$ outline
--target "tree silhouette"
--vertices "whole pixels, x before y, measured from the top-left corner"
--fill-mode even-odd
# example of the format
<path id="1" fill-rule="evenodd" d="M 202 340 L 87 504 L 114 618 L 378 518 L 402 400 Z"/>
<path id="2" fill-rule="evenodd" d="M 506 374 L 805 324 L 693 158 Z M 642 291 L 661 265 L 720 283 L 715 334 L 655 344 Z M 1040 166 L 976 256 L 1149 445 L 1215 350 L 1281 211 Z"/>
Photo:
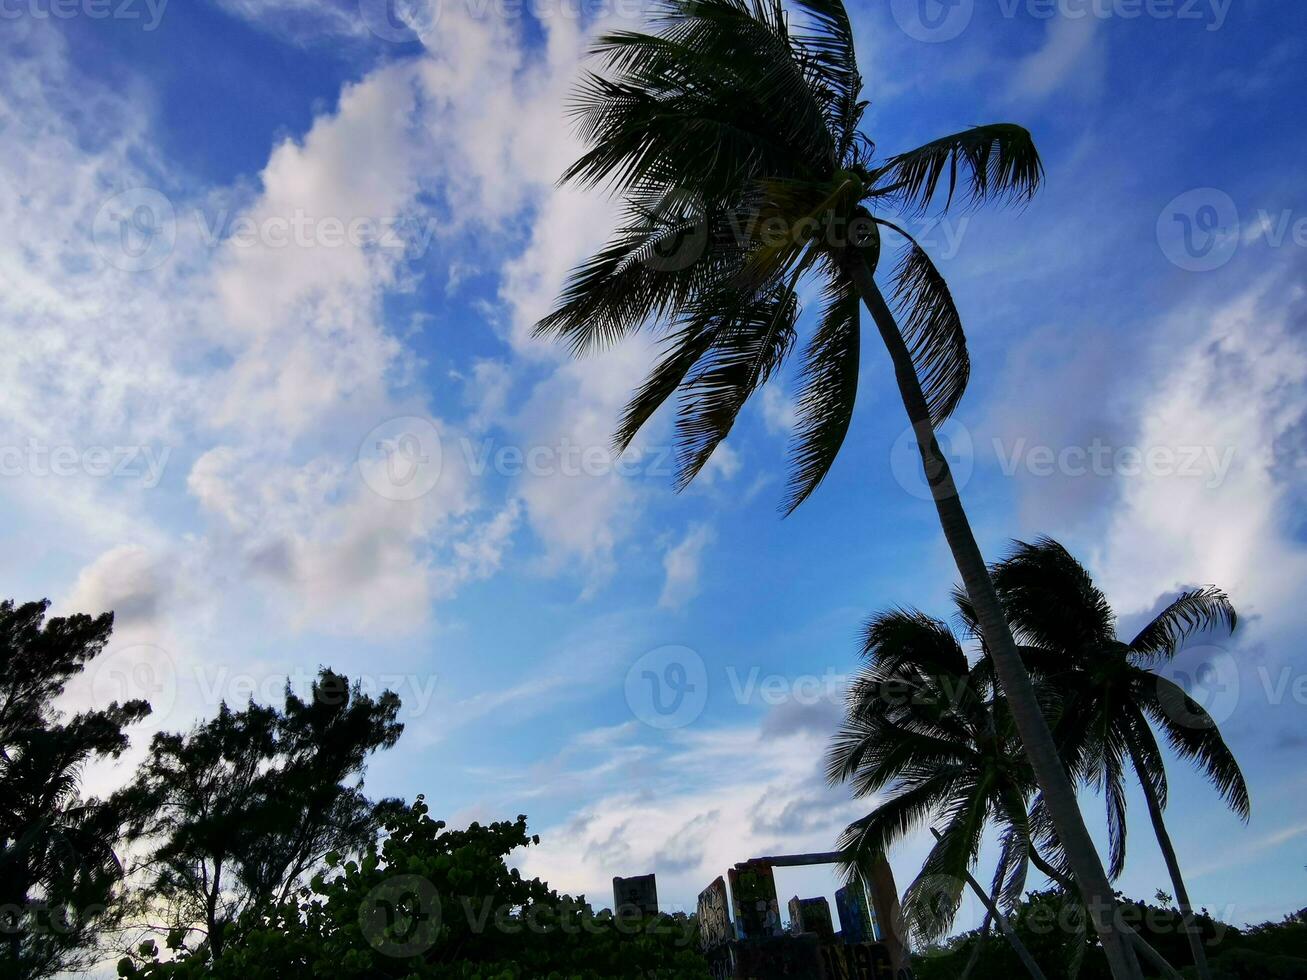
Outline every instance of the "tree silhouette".
<path id="1" fill-rule="evenodd" d="M 128 980 L 278 980 L 301 977 L 330 977 L 344 980 L 446 980 L 478 977 L 511 979 L 558 977 L 591 980 L 644 977 L 666 980 L 707 980 L 712 974 L 698 950 L 694 921 L 683 914 L 633 917 L 591 912 L 585 900 L 558 893 L 540 878 L 527 878 L 505 859 L 540 842 L 528 832 L 526 817 L 453 829 L 432 818 L 421 795 L 410 806 L 392 808 L 385 818 L 384 839 L 376 840 L 355 861 L 333 853 L 297 896 L 261 911 L 219 957 L 174 942 L 170 959 L 163 960 L 153 943 L 119 963 L 119 974 Z"/>
<path id="2" fill-rule="evenodd" d="M 86 966 L 93 958 L 98 931 L 106 924 L 123 872 L 117 851 L 123 814 L 117 802 L 83 797 L 79 781 L 83 770 L 94 759 L 118 757 L 129 746 L 124 727 L 150 714 L 148 703 L 138 700 L 63 717 L 53 706 L 71 680 L 104 650 L 112 632 L 113 614 L 45 619 L 49 602 L 33 602 L 18 606 L 7 600 L 0 604 L 0 914 L 4 940 L 0 944 L 0 975 L 18 978 L 45 977 Z"/>
<path id="3" fill-rule="evenodd" d="M 1046 537 L 1034 543 L 1019 543 L 1013 555 L 994 568 L 994 580 L 1029 669 L 1057 689 L 1063 704 L 1053 733 L 1070 770 L 1104 791 L 1110 842 L 1110 872 L 1114 878 L 1124 869 L 1126 849 L 1126 766 L 1137 776 L 1186 927 L 1199 978 L 1210 976 L 1191 902 L 1164 818 L 1167 799 L 1167 776 L 1154 728 L 1161 731 L 1176 754 L 1196 765 L 1233 811 L 1246 820 L 1251 808 L 1245 779 L 1214 718 L 1179 686 L 1154 670 L 1177 655 L 1191 636 L 1213 629 L 1234 630 L 1238 617 L 1226 594 L 1212 586 L 1186 592 L 1167 605 L 1128 643 L 1117 638 L 1115 614 L 1087 571 L 1060 543 Z M 964 597 L 960 597 L 965 616 L 975 619 Z"/>
<path id="4" fill-rule="evenodd" d="M 940 821 L 943 830 L 902 900 L 903 913 L 917 941 L 934 941 L 950 928 L 986 828 L 996 823 L 1002 829 L 1003 853 L 994 882 L 995 896 L 1012 904 L 1021 894 L 1030 835 L 1026 814 L 1034 787 L 1033 773 L 1018 749 L 1015 730 L 1001 697 L 995 697 L 991 670 L 970 666 L 961 644 L 948 625 L 918 612 L 898 610 L 876 616 L 865 629 L 863 652 L 868 661 L 848 693 L 845 721 L 832 741 L 827 758 L 827 775 L 832 784 L 851 783 L 856 798 L 878 798 L 877 808 L 848 827 L 840 840 L 846 874 L 859 877 L 872 859 L 923 823 Z"/>
<path id="5" fill-rule="evenodd" d="M 396 721 L 400 698 L 389 691 L 374 700 L 345 677 L 324 669 L 312 686 L 312 696 L 303 701 L 287 687 L 283 710 L 251 702 L 239 712 L 222 703 L 216 716 L 185 734 L 161 733 L 154 737 L 147 762 L 126 794 L 135 815 L 134 834 L 157 842 L 144 864 L 148 881 L 144 894 L 147 905 L 165 904 L 170 914 L 169 929 L 185 931 L 198 927 L 215 956 L 221 954 L 231 928 L 248 912 L 282 901 L 329 852 L 357 852 L 373 840 L 382 815 L 361 791 L 367 756 L 393 745 L 404 727 Z"/>

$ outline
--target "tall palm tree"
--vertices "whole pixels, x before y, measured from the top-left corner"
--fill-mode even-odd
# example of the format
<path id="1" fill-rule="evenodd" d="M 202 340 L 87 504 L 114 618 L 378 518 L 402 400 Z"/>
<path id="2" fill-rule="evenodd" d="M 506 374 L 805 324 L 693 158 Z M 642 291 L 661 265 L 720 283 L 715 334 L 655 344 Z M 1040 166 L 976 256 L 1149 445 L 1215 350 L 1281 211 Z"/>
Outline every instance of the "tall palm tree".
<path id="1" fill-rule="evenodd" d="M 563 340 L 577 353 L 613 343 L 646 325 L 663 328 L 666 351 L 621 418 L 615 444 L 623 450 L 657 408 L 679 391 L 679 488 L 691 481 L 728 433 L 747 399 L 777 372 L 796 347 L 802 283 L 819 283 L 823 296 L 818 322 L 801 355 L 798 412 L 786 512 L 800 505 L 824 479 L 843 442 L 852 416 L 860 366 L 860 304 L 865 305 L 890 356 L 945 535 L 987 641 L 1013 719 L 1118 978 L 1140 975 L 1113 921 L 1111 889 L 1003 615 L 934 429 L 960 402 L 970 370 L 965 338 L 948 286 L 924 249 L 886 215 L 918 214 L 935 202 L 1029 201 L 1042 179 L 1043 169 L 1029 132 L 1010 123 L 977 127 L 883 158 L 859 127 L 865 110 L 850 21 L 841 0 L 794 0 L 801 25 L 793 29 L 779 0 L 661 0 L 651 31 L 618 31 L 599 38 L 595 50 L 602 66 L 583 80 L 574 109 L 580 135 L 590 147 L 565 173 L 563 179 L 607 188 L 625 201 L 625 219 L 614 240 L 574 271 L 555 310 L 538 324 L 538 333 Z M 904 240 L 901 258 L 888 278 L 902 329 L 878 283 L 882 229 Z"/>
<path id="2" fill-rule="evenodd" d="M 917 940 L 935 940 L 951 926 L 965 885 L 970 884 L 987 907 L 987 919 L 993 915 L 1034 978 L 1044 976 L 996 906 L 1015 904 L 1023 888 L 1030 839 L 1026 810 L 1035 787 L 1032 772 L 1021 754 L 1008 711 L 990 683 L 992 673 L 969 665 L 964 651 L 949 626 L 920 613 L 898 610 L 875 617 L 865 629 L 863 654 L 868 663 L 848 693 L 846 719 L 833 740 L 827 756 L 827 776 L 832 784 L 851 783 L 857 799 L 888 793 L 875 810 L 849 825 L 839 841 L 845 873 L 851 879 L 864 878 L 878 855 L 923 822 L 940 822 L 944 829 L 932 828 L 937 842 L 902 899 L 903 916 Z M 1003 829 L 1002 850 L 990 896 L 970 876 L 985 829 L 995 823 Z"/>
<path id="3" fill-rule="evenodd" d="M 1127 642 L 1117 638 L 1115 614 L 1087 571 L 1061 544 L 1046 538 L 1034 543 L 1020 543 L 1012 556 L 994 568 L 993 579 L 1030 671 L 1059 689 L 1063 705 L 1053 733 L 1072 771 L 1102 789 L 1106 803 L 1110 846 L 1110 875 L 1115 878 L 1124 869 L 1126 841 L 1126 765 L 1137 776 L 1169 874 L 1200 978 L 1210 977 L 1201 937 L 1164 816 L 1167 800 L 1167 776 L 1154 728 L 1160 731 L 1177 754 L 1197 765 L 1232 810 L 1246 821 L 1251 808 L 1245 779 L 1215 720 L 1180 687 L 1154 670 L 1174 657 L 1192 635 L 1214 629 L 1234 630 L 1238 617 L 1228 597 L 1217 588 L 1207 587 L 1182 593 Z"/>

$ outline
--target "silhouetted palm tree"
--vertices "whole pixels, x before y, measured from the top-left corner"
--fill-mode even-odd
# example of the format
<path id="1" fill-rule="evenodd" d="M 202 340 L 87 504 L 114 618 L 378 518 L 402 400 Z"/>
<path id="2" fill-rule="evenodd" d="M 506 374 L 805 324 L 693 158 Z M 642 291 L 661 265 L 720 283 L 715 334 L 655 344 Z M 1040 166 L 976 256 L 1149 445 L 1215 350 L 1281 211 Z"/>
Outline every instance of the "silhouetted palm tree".
<path id="1" fill-rule="evenodd" d="M 1154 670 L 1175 656 L 1190 636 L 1215 628 L 1234 630 L 1238 618 L 1227 596 L 1213 586 L 1185 592 L 1167 606 L 1127 643 L 1117 638 L 1115 613 L 1084 567 L 1056 541 L 1043 539 L 1033 544 L 1020 543 L 1014 555 L 994 568 L 994 582 L 1029 669 L 1059 690 L 1063 706 L 1053 732 L 1069 768 L 1102 789 L 1106 802 L 1110 844 L 1110 874 L 1115 878 L 1124 867 L 1126 836 L 1125 767 L 1132 768 L 1139 780 L 1176 895 L 1200 978 L 1209 976 L 1200 932 L 1194 924 L 1192 907 L 1163 814 L 1167 803 L 1167 776 L 1154 728 L 1161 731 L 1175 752 L 1199 767 L 1233 811 L 1246 820 L 1250 812 L 1249 794 L 1242 772 L 1212 717 L 1180 687 Z"/>
<path id="2" fill-rule="evenodd" d="M 591 148 L 565 172 L 564 179 L 605 186 L 625 199 L 626 221 L 612 242 L 573 272 L 557 309 L 538 324 L 539 333 L 560 338 L 578 353 L 613 342 L 647 325 L 666 328 L 666 353 L 625 411 L 615 441 L 622 450 L 657 408 L 679 391 L 679 487 L 691 481 L 728 433 L 746 400 L 777 372 L 796 345 L 801 280 L 819 281 L 825 297 L 815 331 L 804 347 L 787 512 L 798 506 L 825 477 L 844 440 L 853 411 L 860 366 L 860 302 L 867 307 L 890 356 L 949 546 L 984 631 L 1014 721 L 1118 977 L 1137 977 L 1139 971 L 1110 921 L 1111 889 L 1006 623 L 934 430 L 963 396 L 970 365 L 961 322 L 946 283 L 923 248 L 883 215 L 920 212 L 941 192 L 976 203 L 1029 200 L 1043 177 L 1040 160 L 1028 131 L 1008 124 L 976 127 L 883 159 L 859 128 L 865 108 L 850 21 L 841 0 L 794 0 L 803 25 L 792 31 L 779 0 L 664 0 L 655 18 L 657 33 L 622 31 L 602 36 L 595 48 L 605 67 L 585 78 L 575 108 L 580 134 Z M 882 227 L 905 238 L 903 255 L 891 277 L 891 292 L 904 319 L 901 330 L 877 283 Z"/>
<path id="3" fill-rule="evenodd" d="M 995 882 L 995 897 L 1010 904 L 1020 897 L 1029 832 L 1027 813 L 1035 782 L 1002 699 L 994 699 L 988 670 L 970 667 L 959 641 L 946 624 L 918 612 L 898 610 L 875 617 L 865 629 L 863 653 L 869 661 L 848 692 L 845 720 L 827 752 L 827 776 L 832 784 L 850 783 L 857 799 L 888 793 L 876 809 L 848 826 L 840 841 L 846 875 L 857 878 L 874 858 L 922 823 L 940 821 L 939 838 L 903 898 L 903 914 L 918 938 L 932 940 L 946 931 L 959 904 L 966 877 L 977 857 L 983 833 L 992 822 L 1003 828 L 1003 855 Z"/>

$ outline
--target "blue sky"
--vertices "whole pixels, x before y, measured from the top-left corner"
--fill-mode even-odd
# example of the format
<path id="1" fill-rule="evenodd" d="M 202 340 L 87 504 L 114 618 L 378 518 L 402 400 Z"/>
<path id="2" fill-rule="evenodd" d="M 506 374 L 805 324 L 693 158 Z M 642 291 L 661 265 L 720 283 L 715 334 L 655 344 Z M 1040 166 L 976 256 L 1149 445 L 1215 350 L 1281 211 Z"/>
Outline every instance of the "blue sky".
<path id="1" fill-rule="evenodd" d="M 195 0 L 189 3 L 10 0 L 3 6 L 0 187 L 0 418 L 3 594 L 53 599 L 58 612 L 118 610 L 116 643 L 73 701 L 146 693 L 158 709 L 140 736 L 210 715 L 220 699 L 269 698 L 326 664 L 405 697 L 406 736 L 369 770 L 372 793 L 427 797 L 454 821 L 528 814 L 543 843 L 523 864 L 557 886 L 605 901 L 612 875 L 658 871 L 663 900 L 683 905 L 730 864 L 764 853 L 826 848 L 863 805 L 821 785 L 820 761 L 863 618 L 896 603 L 946 615 L 952 567 L 918 477 L 884 352 L 867 344 L 857 417 L 841 458 L 821 490 L 791 519 L 778 519 L 791 406 L 784 384 L 765 390 L 695 486 L 675 496 L 667 469 L 668 421 L 658 418 L 620 468 L 605 454 L 614 417 L 653 355 L 648 338 L 576 363 L 529 336 L 570 266 L 606 236 L 613 203 L 554 184 L 576 152 L 563 107 L 591 32 L 641 17 L 638 2 L 446 0 L 439 7 L 368 0 Z M 1047 186 L 1024 211 L 962 213 L 915 227 L 950 278 L 972 341 L 974 381 L 947 436 L 983 550 L 997 559 L 1010 539 L 1054 534 L 1089 564 L 1129 628 L 1185 584 L 1216 582 L 1232 594 L 1245 620 L 1234 640 L 1201 640 L 1172 669 L 1221 720 L 1252 784 L 1254 817 L 1245 827 L 1173 759 L 1172 828 L 1194 898 L 1231 922 L 1260 921 L 1306 905 L 1304 606 L 1307 373 L 1307 204 L 1301 189 L 1304 14 L 1299 5 L 1257 0 L 961 0 L 854 4 L 873 140 L 888 153 L 977 123 L 1012 120 L 1032 129 L 1048 169 Z M 1137 799 L 1124 890 L 1145 897 L 1169 885 Z M 644 672 L 672 681 L 695 685 L 674 714 L 660 714 Z M 926 847 L 914 839 L 891 857 L 903 885 Z M 789 873 L 782 894 L 830 888 L 822 875 Z M 107 787 L 129 772 L 130 760 L 93 778 Z"/>

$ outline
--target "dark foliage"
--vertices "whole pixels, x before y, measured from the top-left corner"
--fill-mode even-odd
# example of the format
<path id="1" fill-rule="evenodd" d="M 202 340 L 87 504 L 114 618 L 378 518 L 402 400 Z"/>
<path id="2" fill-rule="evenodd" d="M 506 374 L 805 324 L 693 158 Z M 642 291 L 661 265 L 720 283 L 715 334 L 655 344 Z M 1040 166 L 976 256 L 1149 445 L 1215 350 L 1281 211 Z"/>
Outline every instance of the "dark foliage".
<path id="1" fill-rule="evenodd" d="M 1242 930 L 1217 922 L 1204 913 L 1195 917 L 1215 980 L 1285 980 L 1307 976 L 1307 909 L 1278 923 L 1267 923 Z M 1058 890 L 1031 893 L 1019 904 L 1012 918 L 1018 934 L 1049 978 L 1070 976 L 1070 964 L 1079 956 L 1078 980 L 1108 980 L 1109 973 L 1092 937 L 1083 927 L 1081 905 Z M 978 943 L 982 948 L 969 980 L 1007 980 L 1025 974 L 1009 943 L 995 930 L 983 935 L 978 929 L 952 938 L 948 942 L 921 952 L 914 962 L 917 980 L 957 980 Z M 1171 963 L 1184 962 L 1188 955 L 1188 943 L 1182 931 L 1182 918 L 1174 907 L 1124 900 L 1123 913 L 1132 926 Z M 1144 963 L 1145 976 L 1161 975 Z M 1187 977 L 1195 976 L 1192 966 L 1181 971 Z"/>
<path id="2" fill-rule="evenodd" d="M 394 744 L 403 728 L 396 720 L 400 699 L 389 691 L 375 699 L 364 694 L 345 677 L 323 669 L 306 701 L 286 689 L 283 709 L 250 703 L 239 712 L 222 703 L 216 717 L 187 733 L 159 733 L 140 774 L 125 794 L 134 814 L 132 833 L 154 845 L 145 861 L 146 885 L 139 898 L 170 910 L 170 928 L 200 924 L 208 944 L 221 951 L 232 928 L 245 920 L 245 912 L 282 902 L 329 851 L 356 852 L 373 840 L 380 821 L 376 806 L 361 792 L 367 756 Z"/>
<path id="3" fill-rule="evenodd" d="M 83 769 L 91 760 L 117 757 L 129 746 L 124 727 L 148 715 L 150 708 L 144 701 L 133 701 L 65 716 L 52 707 L 70 681 L 103 651 L 112 632 L 113 615 L 45 619 L 48 602 L 0 602 L 0 976 L 19 979 L 49 976 L 84 965 L 92 955 L 99 930 L 109 925 L 123 873 L 118 851 L 123 813 L 117 802 L 83 797 L 79 783 Z"/>
<path id="4" fill-rule="evenodd" d="M 291 899 L 264 911 L 247 913 L 241 938 L 215 958 L 210 949 L 188 950 L 177 934 L 164 962 L 152 943 L 120 963 L 119 975 L 137 980 L 154 980 L 210 977 L 222 980 L 280 980 L 291 977 L 329 977 L 341 980 L 464 978 L 591 980 L 638 977 L 666 980 L 707 980 L 707 965 L 698 952 L 693 920 L 682 916 L 645 918 L 592 915 L 583 900 L 559 894 L 538 879 L 527 879 L 504 861 L 516 850 L 539 842 L 527 832 L 526 817 L 454 831 L 430 817 L 421 797 L 410 807 L 389 814 L 384 842 L 370 845 L 359 860 L 342 860 L 338 854 L 327 855 L 327 866 Z"/>

